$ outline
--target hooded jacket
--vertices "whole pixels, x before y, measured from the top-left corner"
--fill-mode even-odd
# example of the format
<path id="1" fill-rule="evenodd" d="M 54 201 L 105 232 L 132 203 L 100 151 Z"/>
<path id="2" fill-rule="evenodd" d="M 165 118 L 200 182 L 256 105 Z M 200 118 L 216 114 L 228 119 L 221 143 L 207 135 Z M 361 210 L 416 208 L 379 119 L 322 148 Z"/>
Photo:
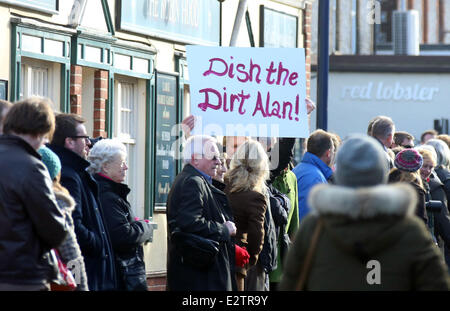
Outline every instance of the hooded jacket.
<path id="1" fill-rule="evenodd" d="M 63 261 L 68 267 L 74 275 L 75 279 L 77 282 L 77 291 L 88 291 L 87 278 L 84 260 L 76 236 L 72 217 L 72 213 L 75 207 L 75 202 L 71 196 L 61 191 L 56 191 L 54 188 L 56 200 L 60 208 L 65 211 L 65 217 L 68 230 L 68 234 L 62 243 L 57 248 Z"/>
<path id="2" fill-rule="evenodd" d="M 309 200 L 313 212 L 305 218 L 299 230 L 286 262 L 286 268 L 280 290 L 295 290 L 306 254 L 309 248 L 312 234 L 319 218 L 323 220 L 323 226 L 306 283 L 306 290 L 449 290 L 450 286 L 447 269 L 424 223 L 414 215 L 416 197 L 411 186 L 403 184 L 354 189 L 340 186 L 322 185 L 316 186 L 311 192 Z"/>

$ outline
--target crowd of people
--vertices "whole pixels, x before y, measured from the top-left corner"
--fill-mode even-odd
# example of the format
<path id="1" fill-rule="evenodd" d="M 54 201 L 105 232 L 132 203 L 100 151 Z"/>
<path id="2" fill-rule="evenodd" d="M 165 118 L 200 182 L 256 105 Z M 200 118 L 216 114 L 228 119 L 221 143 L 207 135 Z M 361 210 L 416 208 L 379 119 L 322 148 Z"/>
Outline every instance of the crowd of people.
<path id="1" fill-rule="evenodd" d="M 168 290 L 228 290 L 251 291 L 290 290 L 450 290 L 450 219 L 447 199 L 450 186 L 450 135 L 439 135 L 434 129 L 423 133 L 419 146 L 414 146 L 414 137 L 407 132 L 397 132 L 393 120 L 386 116 L 377 116 L 368 123 L 367 134 L 351 135 L 343 141 L 337 134 L 318 129 L 306 139 L 306 151 L 296 166 L 292 166 L 294 139 L 288 138 L 269 139 L 265 137 L 224 137 L 222 142 L 211 136 L 199 135 L 189 137 L 184 150 L 185 169 L 177 177 L 169 194 L 167 205 L 168 235 Z M 194 235 L 188 238 L 194 247 L 203 248 L 203 243 L 197 238 L 218 241 L 217 260 L 197 265 L 191 264 L 180 240 L 174 237 L 180 230 Z M 195 124 L 195 117 L 191 116 L 183 121 L 188 137 Z M 269 164 L 276 151 L 279 164 L 269 169 Z M 202 254 L 189 253 L 194 259 Z M 306 105 L 314 105 L 308 99 Z"/>
<path id="2" fill-rule="evenodd" d="M 295 138 L 239 137 L 224 137 L 222 142 L 211 136 L 189 134 L 195 125 L 195 117 L 190 116 L 183 121 L 187 138 L 182 151 L 184 166 L 173 182 L 167 200 L 167 290 L 179 291 L 380 290 L 450 290 L 450 220 L 448 199 L 450 195 L 450 136 L 430 130 L 422 134 L 419 146 L 414 146 L 414 137 L 406 131 L 397 131 L 391 118 L 379 115 L 369 122 L 366 135 L 351 135 L 343 140 L 336 134 L 318 129 L 306 139 L 306 151 L 297 165 L 293 165 Z M 91 139 L 87 133 L 83 118 L 75 114 L 53 113 L 49 99 L 31 98 L 12 104 L 0 100 L 0 290 L 47 291 L 58 277 L 56 253 L 73 274 L 79 291 L 147 290 L 143 245 L 151 240 L 153 228 L 149 221 L 137 218 L 127 198 L 130 189 L 125 182 L 128 168 L 126 147 L 116 139 Z M 316 107 L 308 98 L 306 104 L 308 114 Z"/>
<path id="3" fill-rule="evenodd" d="M 142 244 L 151 239 L 153 227 L 147 220 L 141 220 L 134 216 L 133 211 L 126 198 L 130 190 L 124 182 L 127 170 L 126 159 L 127 154 L 125 146 L 117 140 L 107 139 L 92 141 L 87 134 L 83 118 L 74 114 L 59 113 L 55 116 L 48 99 L 30 98 L 16 103 L 0 102 L 0 155 L 1 159 L 0 200 L 0 290 L 29 291 L 45 291 L 50 290 L 53 283 L 60 281 L 57 257 L 51 255 L 56 250 L 62 262 L 72 273 L 78 291 L 132 290 L 147 290 Z"/>

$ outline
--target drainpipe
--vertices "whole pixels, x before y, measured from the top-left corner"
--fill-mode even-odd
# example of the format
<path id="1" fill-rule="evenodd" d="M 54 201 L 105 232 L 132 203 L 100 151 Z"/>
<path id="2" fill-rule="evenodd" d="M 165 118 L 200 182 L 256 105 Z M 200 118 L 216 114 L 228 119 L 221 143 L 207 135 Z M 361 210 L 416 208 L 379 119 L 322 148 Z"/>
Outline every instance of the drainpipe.
<path id="1" fill-rule="evenodd" d="M 235 46 L 239 32 L 240 26 L 242 22 L 242 20 L 247 8 L 247 0 L 240 0 L 239 3 L 238 7 L 234 24 L 229 46 Z"/>
<path id="2" fill-rule="evenodd" d="M 328 116 L 328 84 L 329 62 L 329 0 L 320 0 L 319 2 L 318 41 L 318 66 L 317 89 L 317 122 L 316 127 L 319 129 L 327 130 Z"/>

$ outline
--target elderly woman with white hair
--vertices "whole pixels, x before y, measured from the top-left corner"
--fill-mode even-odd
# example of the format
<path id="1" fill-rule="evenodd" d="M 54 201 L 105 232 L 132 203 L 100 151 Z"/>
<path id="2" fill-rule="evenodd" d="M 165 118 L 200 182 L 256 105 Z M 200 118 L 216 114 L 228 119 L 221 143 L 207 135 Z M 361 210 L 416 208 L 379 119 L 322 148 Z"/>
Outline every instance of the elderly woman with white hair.
<path id="1" fill-rule="evenodd" d="M 437 162 L 436 166 L 434 170 L 442 183 L 443 183 L 447 198 L 450 198 L 450 152 L 449 148 L 446 143 L 441 140 L 437 139 L 431 139 L 427 141 L 426 145 L 431 145 L 435 149 L 437 156 Z"/>
<path id="2" fill-rule="evenodd" d="M 127 154 L 125 146 L 119 141 L 112 139 L 103 139 L 95 144 L 91 150 L 88 158 L 90 165 L 87 170 L 94 176 L 99 185 L 99 195 L 106 224 L 108 230 L 115 255 L 119 282 L 119 290 L 125 290 L 129 291 L 140 290 L 147 290 L 146 278 L 142 244 L 151 239 L 152 233 L 152 226 L 144 220 L 137 220 L 133 214 L 130 204 L 127 199 L 130 189 L 124 182 L 128 168 L 126 162 L 126 158 Z M 133 276 L 126 272 L 132 272 Z"/>
<path id="3" fill-rule="evenodd" d="M 249 263 L 243 267 L 236 267 L 236 278 L 238 290 L 265 291 L 266 279 L 267 276 L 262 266 L 257 264 L 259 256 L 263 248 L 264 240 L 264 226 L 266 210 L 270 206 L 266 182 L 269 178 L 269 164 L 268 157 L 262 145 L 258 142 L 254 140 L 248 140 L 237 149 L 232 158 L 230 169 L 225 175 L 226 193 L 230 203 L 237 229 L 236 238 L 236 244 L 241 247 L 246 248 L 250 256 Z"/>

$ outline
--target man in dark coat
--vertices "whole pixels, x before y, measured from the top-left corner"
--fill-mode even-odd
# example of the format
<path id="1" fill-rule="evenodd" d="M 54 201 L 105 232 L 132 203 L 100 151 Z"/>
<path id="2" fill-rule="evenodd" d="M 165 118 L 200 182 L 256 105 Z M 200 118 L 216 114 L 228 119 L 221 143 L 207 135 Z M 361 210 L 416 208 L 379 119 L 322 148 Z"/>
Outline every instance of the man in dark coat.
<path id="1" fill-rule="evenodd" d="M 49 290 L 49 283 L 54 277 L 54 262 L 50 261 L 49 251 L 58 246 L 65 238 L 67 234 L 63 212 L 58 206 L 52 187 L 50 176 L 37 151 L 44 142 L 44 139 L 52 134 L 55 122 L 53 113 L 48 102 L 41 99 L 28 99 L 13 105 L 5 120 L 4 129 L 5 135 L 0 136 L 0 169 L 1 173 L 0 184 L 0 291 L 8 291 Z"/>
<path id="2" fill-rule="evenodd" d="M 215 175 L 220 162 L 220 156 L 214 138 L 206 136 L 191 136 L 187 142 L 183 154 L 186 165 L 180 174 L 176 178 L 168 195 L 167 208 L 168 236 L 167 285 L 169 290 L 180 291 L 221 290 L 226 291 L 236 289 L 233 268 L 234 264 L 234 248 L 229 246 L 233 243 L 230 238 L 236 234 L 236 228 L 226 207 L 222 206 L 222 200 L 217 200 L 218 194 L 224 196 L 223 192 L 213 186 L 211 177 Z M 192 233 L 219 242 L 219 251 L 212 265 L 206 268 L 195 267 L 184 261 L 170 235 L 176 228 L 184 232 Z"/>
<path id="3" fill-rule="evenodd" d="M 76 235 L 85 261 L 89 290 L 96 291 L 117 289 L 117 279 L 114 261 L 114 255 L 107 229 L 104 223 L 102 210 L 98 195 L 98 186 L 95 180 L 86 170 L 90 163 L 86 159 L 88 152 L 89 139 L 84 124 L 84 119 L 74 114 L 58 114 L 56 118 L 56 128 L 50 148 L 58 155 L 62 163 L 61 184 L 68 189 L 76 204 L 73 214 Z"/>

